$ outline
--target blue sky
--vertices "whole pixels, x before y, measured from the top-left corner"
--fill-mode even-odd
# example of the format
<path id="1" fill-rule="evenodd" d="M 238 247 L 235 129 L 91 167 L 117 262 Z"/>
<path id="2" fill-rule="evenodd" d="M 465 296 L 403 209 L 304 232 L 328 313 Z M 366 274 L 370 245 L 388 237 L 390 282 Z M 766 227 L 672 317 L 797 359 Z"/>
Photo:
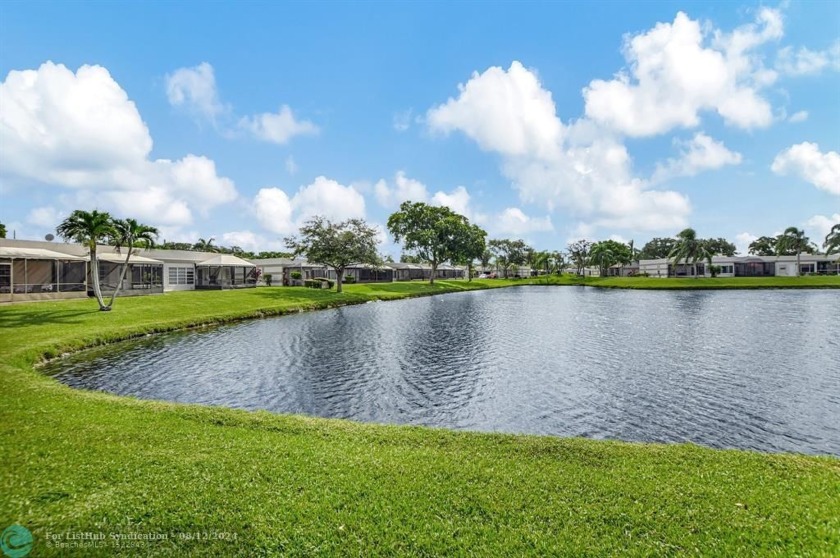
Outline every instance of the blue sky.
<path id="1" fill-rule="evenodd" d="M 560 249 L 577 237 L 633 239 L 639 244 L 654 236 L 670 236 L 690 225 L 703 236 L 724 236 L 744 247 L 751 238 L 797 225 L 818 241 L 840 217 L 840 9 L 832 2 L 793 2 L 777 5 L 693 2 L 503 3 L 112 3 L 5 3 L 0 4 L 0 220 L 20 238 L 43 238 L 71 209 L 96 207 L 159 226 L 166 240 L 192 240 L 208 236 L 249 249 L 277 249 L 305 218 L 320 213 L 334 219 L 362 217 L 381 226 L 400 201 L 408 198 L 449 205 L 485 227 L 493 237 L 522 237 L 540 249 Z M 387 241 L 384 251 L 400 253 Z"/>

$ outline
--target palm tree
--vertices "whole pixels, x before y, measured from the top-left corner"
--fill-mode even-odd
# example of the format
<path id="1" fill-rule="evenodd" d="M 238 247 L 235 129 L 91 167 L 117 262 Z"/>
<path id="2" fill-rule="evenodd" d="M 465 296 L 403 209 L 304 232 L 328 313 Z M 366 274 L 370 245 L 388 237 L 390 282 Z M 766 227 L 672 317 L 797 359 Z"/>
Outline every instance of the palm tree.
<path id="1" fill-rule="evenodd" d="M 135 248 L 143 248 L 148 249 L 153 247 L 155 239 L 158 233 L 158 229 L 154 227 L 142 224 L 133 219 L 117 219 L 113 221 L 113 233 L 111 236 L 111 244 L 115 246 L 118 253 L 121 251 L 121 248 L 126 247 L 126 257 L 121 270 L 119 279 L 110 300 L 108 304 L 109 308 L 113 305 L 115 298 L 123 283 L 131 255 L 136 252 Z"/>
<path id="2" fill-rule="evenodd" d="M 599 267 L 599 272 L 601 277 L 606 277 L 607 273 L 607 269 L 615 263 L 616 257 L 614 252 L 608 244 L 599 242 L 599 243 L 594 244 L 589 253 L 589 257 L 591 262 Z"/>
<path id="3" fill-rule="evenodd" d="M 692 277 L 696 279 L 697 273 L 697 262 L 701 260 L 707 260 L 711 265 L 711 255 L 706 244 L 703 240 L 697 238 L 696 231 L 690 227 L 682 231 L 677 235 L 675 245 L 669 254 L 668 259 L 673 260 L 674 270 L 682 262 L 692 265 Z"/>
<path id="4" fill-rule="evenodd" d="M 192 247 L 198 251 L 213 252 L 217 252 L 217 246 L 213 245 L 214 237 L 210 237 L 209 239 L 199 238 L 198 242 Z"/>
<path id="5" fill-rule="evenodd" d="M 836 252 L 840 253 L 840 223 L 833 225 L 830 231 L 826 236 L 823 245 L 827 255 L 830 255 Z"/>
<path id="6" fill-rule="evenodd" d="M 81 210 L 75 210 L 56 229 L 57 234 L 65 239 L 74 241 L 87 246 L 90 255 L 93 290 L 101 311 L 107 311 L 112 309 L 104 304 L 99 283 L 99 264 L 97 256 L 97 243 L 103 241 L 112 236 L 114 232 L 113 221 L 109 213 L 95 210 L 89 212 Z"/>
<path id="7" fill-rule="evenodd" d="M 788 227 L 782 234 L 777 237 L 776 244 L 776 250 L 777 254 L 789 252 L 794 252 L 796 256 L 796 276 L 800 275 L 800 265 L 801 253 L 810 248 L 810 241 L 805 235 L 804 231 L 794 227 Z"/>

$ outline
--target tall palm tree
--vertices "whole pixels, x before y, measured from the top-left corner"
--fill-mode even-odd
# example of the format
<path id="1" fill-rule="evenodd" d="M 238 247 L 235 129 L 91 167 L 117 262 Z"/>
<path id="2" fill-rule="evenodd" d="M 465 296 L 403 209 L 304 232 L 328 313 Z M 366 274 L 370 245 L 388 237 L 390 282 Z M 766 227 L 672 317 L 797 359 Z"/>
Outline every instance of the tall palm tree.
<path id="1" fill-rule="evenodd" d="M 606 277 L 608 268 L 614 264 L 616 260 L 616 255 L 608 244 L 599 242 L 599 243 L 594 244 L 589 253 L 590 262 L 598 266 L 600 275 L 602 277 Z"/>
<path id="2" fill-rule="evenodd" d="M 217 252 L 217 247 L 213 243 L 215 239 L 213 236 L 208 239 L 200 238 L 193 248 L 198 251 L 211 252 Z"/>
<path id="3" fill-rule="evenodd" d="M 800 265 L 801 253 L 809 249 L 810 245 L 810 241 L 805 235 L 804 231 L 794 227 L 788 227 L 782 234 L 777 237 L 776 244 L 776 250 L 777 254 L 792 252 L 796 253 L 796 276 L 800 275 Z"/>
<path id="4" fill-rule="evenodd" d="M 122 248 L 126 248 L 126 256 L 120 274 L 119 279 L 108 304 L 109 309 L 113 304 L 116 296 L 122 285 L 128 268 L 130 257 L 140 248 L 148 249 L 153 247 L 156 238 L 158 234 L 158 229 L 154 227 L 139 223 L 135 219 L 119 219 L 113 220 L 113 233 L 111 236 L 111 244 L 115 246 L 118 254 Z"/>
<path id="5" fill-rule="evenodd" d="M 706 244 L 703 240 L 698 238 L 695 230 L 691 228 L 686 228 L 677 235 L 675 245 L 669 254 L 668 259 L 673 260 L 674 270 L 682 262 L 692 265 L 692 277 L 696 279 L 697 273 L 697 262 L 701 260 L 707 260 L 711 265 L 711 254 Z"/>
<path id="6" fill-rule="evenodd" d="M 90 255 L 91 267 L 91 272 L 94 294 L 99 304 L 100 311 L 109 311 L 111 306 L 105 306 L 99 283 L 99 264 L 97 256 L 97 244 L 111 237 L 114 232 L 113 221 L 109 213 L 95 210 L 91 211 L 76 210 L 63 221 L 59 225 L 56 230 L 57 234 L 65 239 L 74 241 L 87 246 Z"/>
<path id="7" fill-rule="evenodd" d="M 827 255 L 830 255 L 836 252 L 840 254 L 840 223 L 833 225 L 830 231 L 826 236 L 823 245 Z"/>

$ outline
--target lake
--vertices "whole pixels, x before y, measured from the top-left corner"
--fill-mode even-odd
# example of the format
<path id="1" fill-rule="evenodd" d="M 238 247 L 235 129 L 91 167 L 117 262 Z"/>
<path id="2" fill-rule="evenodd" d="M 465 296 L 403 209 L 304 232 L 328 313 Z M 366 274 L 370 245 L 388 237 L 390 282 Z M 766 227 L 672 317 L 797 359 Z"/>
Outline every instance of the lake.
<path id="1" fill-rule="evenodd" d="M 304 414 L 379 423 L 423 425 L 456 429 L 654 442 L 692 442 L 712 447 L 840 455 L 840 296 L 833 290 L 641 291 L 529 286 L 376 303 L 239 323 L 205 330 L 161 335 L 81 353 L 50 363 L 47 371 L 71 386 L 145 398 Z"/>

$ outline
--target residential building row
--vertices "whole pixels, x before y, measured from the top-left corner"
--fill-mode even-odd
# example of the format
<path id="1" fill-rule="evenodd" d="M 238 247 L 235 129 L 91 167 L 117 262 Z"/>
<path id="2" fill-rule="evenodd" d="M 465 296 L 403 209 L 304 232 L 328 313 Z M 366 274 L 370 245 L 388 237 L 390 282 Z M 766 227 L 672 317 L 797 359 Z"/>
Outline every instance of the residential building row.
<path id="1" fill-rule="evenodd" d="M 207 252 L 149 249 L 132 256 L 118 296 L 144 295 L 183 290 L 251 288 L 264 283 L 269 275 L 273 285 L 302 285 L 306 279 L 323 278 L 335 280 L 335 272 L 325 266 L 296 259 L 279 258 L 246 260 L 232 255 Z M 73 243 L 0 239 L 0 302 L 88 297 L 92 292 L 91 269 L 87 247 Z M 713 257 L 711 264 L 719 267 L 718 277 L 791 276 L 813 274 L 840 274 L 838 256 L 800 254 L 798 266 L 796 256 L 753 256 Z M 357 265 L 345 269 L 345 276 L 358 283 L 424 280 L 431 279 L 432 269 L 428 264 L 388 263 L 380 267 Z M 675 265 L 667 259 L 652 259 L 609 268 L 608 275 L 616 276 L 684 277 L 712 275 L 707 262 Z M 103 295 L 110 296 L 119 282 L 125 255 L 111 246 L 98 246 L 99 279 Z M 435 277 L 439 279 L 466 278 L 466 267 L 443 264 L 437 268 Z M 538 274 L 525 266 L 507 271 L 510 277 L 527 277 Z M 500 273 L 494 268 L 476 267 L 476 273 Z M 599 275 L 598 268 L 586 268 L 585 275 Z"/>

